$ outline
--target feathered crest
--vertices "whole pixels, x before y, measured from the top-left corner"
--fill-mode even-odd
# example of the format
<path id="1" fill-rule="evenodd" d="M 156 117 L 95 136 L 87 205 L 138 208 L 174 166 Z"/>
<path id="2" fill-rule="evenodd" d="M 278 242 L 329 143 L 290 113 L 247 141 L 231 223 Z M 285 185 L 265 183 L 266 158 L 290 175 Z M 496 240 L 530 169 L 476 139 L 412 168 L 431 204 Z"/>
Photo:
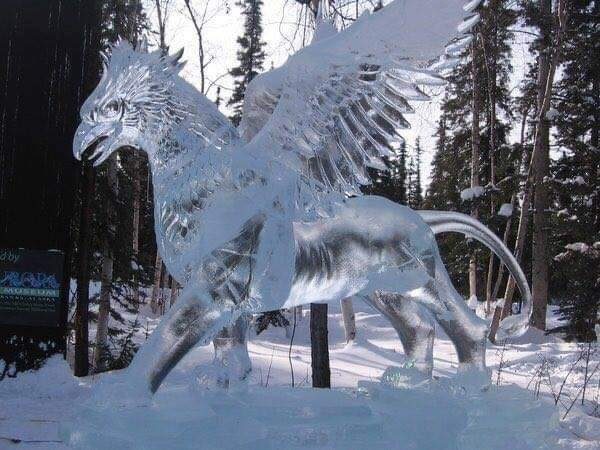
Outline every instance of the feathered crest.
<path id="1" fill-rule="evenodd" d="M 150 52 L 147 51 L 147 42 L 141 41 L 136 49 L 125 39 L 119 38 L 116 43 L 110 46 L 110 55 L 106 52 L 101 52 L 101 56 L 103 61 L 103 73 L 112 72 L 117 73 L 128 67 L 145 66 L 160 73 L 168 75 L 177 75 L 185 65 L 186 61 L 180 61 L 184 51 L 183 47 L 172 55 L 162 53 L 161 49 Z"/>

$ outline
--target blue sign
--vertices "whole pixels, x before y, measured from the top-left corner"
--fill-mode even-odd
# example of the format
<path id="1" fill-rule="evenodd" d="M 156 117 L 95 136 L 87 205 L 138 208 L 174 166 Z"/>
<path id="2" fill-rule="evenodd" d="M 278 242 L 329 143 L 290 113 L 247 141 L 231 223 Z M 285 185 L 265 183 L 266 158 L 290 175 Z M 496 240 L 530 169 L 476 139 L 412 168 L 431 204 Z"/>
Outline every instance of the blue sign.
<path id="1" fill-rule="evenodd" d="M 41 251 L 20 249 L 16 250 L 0 249 L 0 325 L 8 325 L 40 327 L 59 327 L 64 325 L 62 318 L 66 307 L 63 303 L 63 297 L 61 293 L 61 281 L 63 277 L 64 261 L 64 256 L 62 252 L 54 251 Z"/>

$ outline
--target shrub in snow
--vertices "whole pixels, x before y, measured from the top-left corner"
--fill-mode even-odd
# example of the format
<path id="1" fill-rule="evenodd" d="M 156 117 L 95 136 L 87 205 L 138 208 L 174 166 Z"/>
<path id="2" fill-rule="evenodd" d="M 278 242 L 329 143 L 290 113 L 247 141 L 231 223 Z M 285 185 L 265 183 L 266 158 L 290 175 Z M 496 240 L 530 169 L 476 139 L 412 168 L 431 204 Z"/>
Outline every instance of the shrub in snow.
<path id="1" fill-rule="evenodd" d="M 559 308 L 560 321 L 564 323 L 549 332 L 564 332 L 567 339 L 575 339 L 579 341 L 588 342 L 597 338 L 594 328 L 597 317 L 597 312 L 600 306 L 600 297 L 598 293 L 600 286 L 600 251 L 597 250 L 582 242 L 577 242 L 565 245 L 566 251 L 555 256 L 554 261 L 562 267 L 570 276 L 562 279 L 556 279 L 553 283 L 564 282 L 565 286 L 560 291 L 564 292 L 560 299 Z"/>
<path id="2" fill-rule="evenodd" d="M 586 253 L 589 249 L 589 246 L 585 243 L 579 242 L 575 242 L 577 243 L 568 244 L 564 247 L 568 250 L 574 251 L 582 253 Z"/>
<path id="3" fill-rule="evenodd" d="M 483 195 L 485 191 L 484 187 L 480 186 L 478 186 L 471 188 L 467 188 L 461 191 L 460 196 L 463 201 L 470 201 L 482 196 Z"/>
<path id="4" fill-rule="evenodd" d="M 254 322 L 255 329 L 257 336 L 270 326 L 287 328 L 290 324 L 289 320 L 286 318 L 282 312 L 284 310 L 276 310 L 262 313 L 257 316 Z"/>

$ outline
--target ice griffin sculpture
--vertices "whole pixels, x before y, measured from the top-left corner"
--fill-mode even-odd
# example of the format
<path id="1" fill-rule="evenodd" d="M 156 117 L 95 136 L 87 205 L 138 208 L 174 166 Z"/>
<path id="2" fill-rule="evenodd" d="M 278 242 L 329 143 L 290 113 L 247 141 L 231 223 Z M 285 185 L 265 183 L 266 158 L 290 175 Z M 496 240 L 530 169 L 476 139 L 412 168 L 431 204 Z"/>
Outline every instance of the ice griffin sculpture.
<path id="1" fill-rule="evenodd" d="M 527 282 L 515 259 L 499 239 L 479 222 L 460 213 L 416 211 L 376 196 L 360 196 L 359 186 L 368 183 L 367 167 L 384 168 L 381 157 L 393 153 L 403 141 L 397 130 L 409 127 L 404 115 L 413 111 L 409 102 L 429 99 L 420 87 L 443 84 L 440 73 L 455 64 L 457 55 L 472 39 L 465 33 L 478 21 L 476 0 L 463 6 L 463 0 L 397 0 L 378 12 L 363 17 L 345 31 L 336 33 L 331 25 L 321 23 L 314 42 L 288 59 L 284 66 L 257 77 L 247 88 L 242 124 L 236 130 L 209 100 L 179 76 L 181 51 L 172 56 L 134 51 L 125 41 L 114 46 L 100 83 L 81 108 L 82 121 L 73 140 L 75 157 L 87 157 L 98 165 L 123 146 L 146 151 L 150 162 L 154 187 L 156 236 L 159 250 L 170 273 L 185 287 L 180 297 L 136 357 L 127 374 L 149 392 L 155 392 L 167 374 L 193 346 L 213 340 L 226 365 L 240 367 L 236 376 L 244 378 L 250 366 L 245 346 L 245 322 L 248 314 L 355 296 L 366 300 L 390 320 L 416 367 L 430 375 L 432 368 L 433 318 L 454 342 L 461 366 L 485 371 L 486 323 L 474 315 L 452 285 L 439 254 L 434 233 L 459 232 L 483 242 L 501 258 L 516 279 L 526 306 L 523 314 L 503 320 L 499 337 L 517 334 L 526 329 L 531 302 Z M 234 348 L 219 348 L 219 342 L 235 342 Z M 431 64 L 445 44 L 445 55 Z"/>

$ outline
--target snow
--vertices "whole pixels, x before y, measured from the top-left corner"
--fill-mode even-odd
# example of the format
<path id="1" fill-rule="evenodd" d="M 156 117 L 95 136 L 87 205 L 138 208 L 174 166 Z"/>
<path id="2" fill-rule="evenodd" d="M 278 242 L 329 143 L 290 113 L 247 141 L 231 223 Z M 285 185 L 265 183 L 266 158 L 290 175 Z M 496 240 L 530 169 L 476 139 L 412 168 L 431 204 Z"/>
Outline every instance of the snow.
<path id="1" fill-rule="evenodd" d="M 484 193 L 484 188 L 480 186 L 476 186 L 471 188 L 467 188 L 461 191 L 460 196 L 463 201 L 469 201 L 482 196 Z"/>
<path id="2" fill-rule="evenodd" d="M 506 217 L 508 217 L 512 216 L 513 212 L 513 208 L 512 204 L 508 203 L 503 203 L 505 204 L 502 204 L 498 212 L 498 215 Z"/>
<path id="3" fill-rule="evenodd" d="M 581 242 L 575 242 L 577 243 L 573 243 L 565 245 L 565 249 L 573 251 L 582 253 L 586 253 L 589 249 L 589 245 L 585 243 Z"/>
<path id="4" fill-rule="evenodd" d="M 572 178 L 568 178 L 563 181 L 562 182 L 563 185 L 575 184 L 580 186 L 585 185 L 587 184 L 583 176 L 579 175 Z"/>
<path id="5" fill-rule="evenodd" d="M 507 449 L 596 449 L 600 447 L 598 419 L 575 407 L 563 421 L 564 410 L 555 407 L 547 384 L 541 383 L 539 399 L 534 394 L 537 374 L 543 361 L 549 361 L 551 383 L 556 392 L 576 358 L 581 347 L 539 334 L 539 342 L 489 346 L 487 358 L 491 373 L 491 385 L 482 391 L 480 378 L 473 380 L 469 372 L 456 375 L 456 359 L 450 340 L 439 330 L 435 348 L 434 381 L 424 380 L 404 357 L 396 333 L 383 318 L 361 302 L 355 301 L 358 339 L 346 346 L 339 307 L 332 305 L 329 323 L 333 390 L 310 389 L 310 353 L 309 322 L 306 318 L 298 322 L 291 358 L 295 375 L 295 388 L 291 387 L 288 355 L 289 343 L 284 330 L 270 328 L 259 336 L 252 336 L 249 347 L 255 369 L 248 383 L 226 391 L 198 386 L 192 374 L 212 360 L 212 346 L 198 347 L 172 372 L 151 403 L 136 408 L 114 405 L 107 410 L 87 400 L 107 374 L 76 379 L 61 356 L 52 357 L 42 369 L 0 382 L 0 448 L 14 448 L 7 438 L 24 440 L 16 449 L 65 449 L 68 440 L 75 449 L 208 449 L 216 448 L 269 449 L 273 448 L 368 449 Z M 567 380 L 564 390 L 573 398 L 583 376 L 581 365 Z M 549 323 L 554 324 L 556 309 L 549 307 Z M 592 354 L 591 368 L 597 365 L 600 354 Z"/>
<path id="6" fill-rule="evenodd" d="M 550 121 L 551 121 L 558 117 L 561 114 L 555 108 L 551 108 L 547 111 L 546 115 L 546 119 Z"/>
<path id="7" fill-rule="evenodd" d="M 478 304 L 479 303 L 476 295 L 472 295 L 467 301 L 468 307 L 472 310 L 477 310 Z"/>

